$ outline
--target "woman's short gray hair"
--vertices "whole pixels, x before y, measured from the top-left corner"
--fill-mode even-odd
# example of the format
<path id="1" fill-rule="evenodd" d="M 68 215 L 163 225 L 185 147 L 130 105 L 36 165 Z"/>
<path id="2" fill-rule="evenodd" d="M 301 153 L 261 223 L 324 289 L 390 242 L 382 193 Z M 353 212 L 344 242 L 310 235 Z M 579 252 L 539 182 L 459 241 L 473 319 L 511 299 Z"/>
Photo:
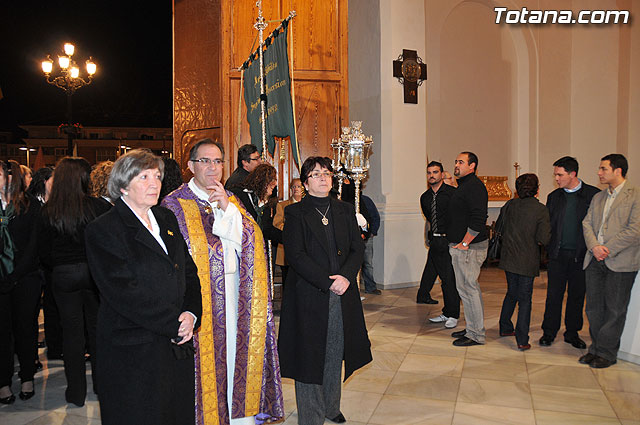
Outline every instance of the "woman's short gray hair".
<path id="1" fill-rule="evenodd" d="M 148 169 L 158 169 L 163 177 L 164 173 L 164 163 L 161 158 L 157 156 L 147 149 L 135 149 L 118 158 L 114 164 L 108 182 L 108 187 L 109 197 L 114 201 L 120 198 L 122 195 L 121 189 L 126 189 L 133 178 L 134 178 L 142 172 Z"/>

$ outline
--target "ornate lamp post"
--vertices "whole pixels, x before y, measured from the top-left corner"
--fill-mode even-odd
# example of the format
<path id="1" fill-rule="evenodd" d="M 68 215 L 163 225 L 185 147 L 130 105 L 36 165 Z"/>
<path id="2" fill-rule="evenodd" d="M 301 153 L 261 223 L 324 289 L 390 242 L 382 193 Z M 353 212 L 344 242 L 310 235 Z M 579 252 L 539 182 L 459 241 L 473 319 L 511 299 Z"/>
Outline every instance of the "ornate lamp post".
<path id="1" fill-rule="evenodd" d="M 351 127 L 342 127 L 343 133 L 338 140 L 334 139 L 331 145 L 333 149 L 333 154 L 332 168 L 346 170 L 354 180 L 355 184 L 355 207 L 357 213 L 360 209 L 359 200 L 361 182 L 366 176 L 370 165 L 369 161 L 369 157 L 371 153 L 372 136 L 364 136 L 361 130 L 362 121 L 351 121 Z M 339 191 L 341 192 L 342 181 L 344 177 L 344 172 L 341 178 L 338 171 L 337 175 L 339 179 Z"/>
<path id="2" fill-rule="evenodd" d="M 86 85 L 91 84 L 93 76 L 97 70 L 97 66 L 90 57 L 85 63 L 86 67 L 86 80 L 80 74 L 80 69 L 73 57 L 75 50 L 75 46 L 70 43 L 64 43 L 64 55 L 58 55 L 58 68 L 54 71 L 54 63 L 49 54 L 46 60 L 42 61 L 42 71 L 44 72 L 47 82 L 65 91 L 67 95 L 67 125 L 61 127 L 67 135 L 68 141 L 68 155 L 72 155 L 74 137 L 78 132 L 78 128 L 72 125 L 72 97 L 76 90 Z"/>

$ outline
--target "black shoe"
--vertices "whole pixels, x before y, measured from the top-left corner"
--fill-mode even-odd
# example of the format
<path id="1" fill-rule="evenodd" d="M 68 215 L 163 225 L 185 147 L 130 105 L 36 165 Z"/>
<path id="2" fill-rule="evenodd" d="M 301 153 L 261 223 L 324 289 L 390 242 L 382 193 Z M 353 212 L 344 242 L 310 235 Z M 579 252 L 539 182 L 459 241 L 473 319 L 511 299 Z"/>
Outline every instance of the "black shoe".
<path id="1" fill-rule="evenodd" d="M 596 356 L 590 353 L 587 353 L 579 358 L 579 363 L 584 364 L 590 364 L 596 357 Z"/>
<path id="2" fill-rule="evenodd" d="M 335 423 L 345 423 L 346 421 L 346 419 L 342 413 L 340 412 L 337 416 L 331 419 L 330 417 L 329 420 Z"/>
<path id="3" fill-rule="evenodd" d="M 459 331 L 452 332 L 451 336 L 454 338 L 458 338 L 465 337 L 466 333 L 466 329 L 463 329 Z"/>
<path id="4" fill-rule="evenodd" d="M 29 384 L 27 383 L 31 382 L 31 391 L 27 391 L 21 390 L 19 394 L 19 398 L 22 400 L 27 400 L 31 398 L 35 395 L 34 384 L 33 380 L 29 381 L 26 381 L 22 383 L 22 387 L 24 388 L 24 384 Z"/>
<path id="5" fill-rule="evenodd" d="M 617 360 L 609 360 L 599 356 L 595 356 L 593 360 L 589 363 L 589 366 L 593 368 L 607 368 L 614 364 L 616 364 Z"/>
<path id="6" fill-rule="evenodd" d="M 35 390 L 31 390 L 33 391 L 27 392 L 21 391 L 19 394 L 19 398 L 22 400 L 27 400 L 31 398 L 35 395 Z"/>
<path id="7" fill-rule="evenodd" d="M 464 347 L 477 345 L 481 345 L 481 344 L 465 336 L 455 340 L 453 343 L 454 346 L 462 346 Z"/>
<path id="8" fill-rule="evenodd" d="M 565 337 L 564 340 L 565 342 L 570 344 L 574 347 L 580 349 L 585 349 L 586 347 L 586 343 L 581 339 L 577 336 L 575 337 L 569 338 Z"/>
<path id="9" fill-rule="evenodd" d="M 377 289 L 375 289 L 371 291 L 366 291 L 365 289 L 365 293 L 367 294 L 371 294 L 380 295 L 382 294 L 381 290 Z"/>
<path id="10" fill-rule="evenodd" d="M 553 343 L 554 337 L 553 337 L 549 335 L 545 334 L 540 338 L 539 343 L 539 345 L 542 346 L 549 346 Z"/>
<path id="11" fill-rule="evenodd" d="M 419 304 L 438 304 L 438 301 L 433 299 L 430 297 L 426 298 L 421 298 L 416 301 Z"/>
<path id="12" fill-rule="evenodd" d="M 10 396 L 2 398 L 0 398 L 0 404 L 4 404 L 6 405 L 13 404 L 15 401 L 16 400 L 15 395 L 11 394 Z"/>

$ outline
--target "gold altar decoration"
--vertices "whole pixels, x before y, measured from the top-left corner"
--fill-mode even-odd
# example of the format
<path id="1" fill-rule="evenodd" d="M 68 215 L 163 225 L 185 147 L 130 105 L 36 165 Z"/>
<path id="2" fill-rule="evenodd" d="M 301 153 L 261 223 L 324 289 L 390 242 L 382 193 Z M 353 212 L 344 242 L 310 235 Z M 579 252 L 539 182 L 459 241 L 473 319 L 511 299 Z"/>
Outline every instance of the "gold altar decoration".
<path id="1" fill-rule="evenodd" d="M 507 183 L 508 177 L 504 176 L 478 176 L 482 181 L 487 189 L 488 193 L 488 197 L 489 201 L 506 201 L 512 198 L 513 194 Z"/>

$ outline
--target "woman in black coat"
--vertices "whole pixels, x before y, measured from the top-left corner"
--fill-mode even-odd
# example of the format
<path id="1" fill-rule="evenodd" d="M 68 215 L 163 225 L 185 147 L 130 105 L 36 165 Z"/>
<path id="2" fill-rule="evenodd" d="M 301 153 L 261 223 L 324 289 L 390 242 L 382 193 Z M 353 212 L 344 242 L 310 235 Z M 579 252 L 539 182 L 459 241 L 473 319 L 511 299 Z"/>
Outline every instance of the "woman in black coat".
<path id="1" fill-rule="evenodd" d="M 85 355 L 87 347 L 91 357 L 92 371 L 95 371 L 95 343 L 96 321 L 99 302 L 98 291 L 90 275 L 85 249 L 84 232 L 87 224 L 110 209 L 111 205 L 105 200 L 88 196 L 91 167 L 85 159 L 66 157 L 59 162 L 55 170 L 50 195 L 42 210 L 42 217 L 39 228 L 39 245 L 41 261 L 51 272 L 51 286 L 59 313 L 64 337 L 62 347 L 65 375 L 67 382 L 65 397 L 67 402 L 80 406 L 84 405 L 87 389 Z M 94 374 L 93 391 L 97 394 L 97 381 Z"/>
<path id="2" fill-rule="evenodd" d="M 323 424 L 326 417 L 338 423 L 346 421 L 340 410 L 341 376 L 342 360 L 345 364 L 345 379 L 372 360 L 360 297 L 356 283 L 356 276 L 363 260 L 364 245 L 357 224 L 353 206 L 330 197 L 332 169 L 330 159 L 322 157 L 309 157 L 301 168 L 301 180 L 307 191 L 307 196 L 300 201 L 285 208 L 285 221 L 283 238 L 287 260 L 290 266 L 283 296 L 278 344 L 282 376 L 295 379 L 298 423 L 308 425 Z"/>
<path id="3" fill-rule="evenodd" d="M 202 307 L 199 281 L 196 268 L 180 232 L 176 218 L 169 210 L 155 205 L 160 192 L 163 166 L 162 160 L 146 150 L 134 150 L 116 160 L 109 181 L 109 197 L 115 201 L 114 207 L 89 225 L 85 232 L 87 252 L 91 272 L 100 291 L 101 301 L 98 314 L 97 337 L 97 371 L 102 424 L 108 425 L 145 424 L 164 425 L 195 424 L 195 376 L 192 337 L 197 318 L 201 317 Z"/>
<path id="4" fill-rule="evenodd" d="M 40 203 L 25 192 L 25 184 L 20 165 L 12 160 L 0 163 L 0 195 L 1 199 L 0 224 L 0 245 L 2 249 L 2 271 L 0 275 L 0 404 L 11 404 L 16 400 L 11 388 L 11 384 L 14 371 L 14 354 L 17 355 L 20 366 L 19 376 L 21 381 L 21 390 L 18 396 L 24 401 L 35 395 L 34 384 L 34 375 L 36 371 L 37 347 L 37 317 L 42 281 L 38 267 L 36 227 L 40 211 Z"/>
<path id="5" fill-rule="evenodd" d="M 504 222 L 502 236 L 503 245 L 501 251 L 499 267 L 505 270 L 508 288 L 502 307 L 499 323 L 500 329 L 500 336 L 515 336 L 519 350 L 526 350 L 530 348 L 529 339 L 529 328 L 531 313 L 531 300 L 535 276 L 539 276 L 540 254 L 540 245 L 546 245 L 550 238 L 550 220 L 547 208 L 537 200 L 539 184 L 536 174 L 527 173 L 520 176 L 516 181 L 517 198 L 511 200 L 502 208 L 497 222 Z M 518 306 L 518 317 L 515 330 L 511 319 L 517 302 Z"/>

